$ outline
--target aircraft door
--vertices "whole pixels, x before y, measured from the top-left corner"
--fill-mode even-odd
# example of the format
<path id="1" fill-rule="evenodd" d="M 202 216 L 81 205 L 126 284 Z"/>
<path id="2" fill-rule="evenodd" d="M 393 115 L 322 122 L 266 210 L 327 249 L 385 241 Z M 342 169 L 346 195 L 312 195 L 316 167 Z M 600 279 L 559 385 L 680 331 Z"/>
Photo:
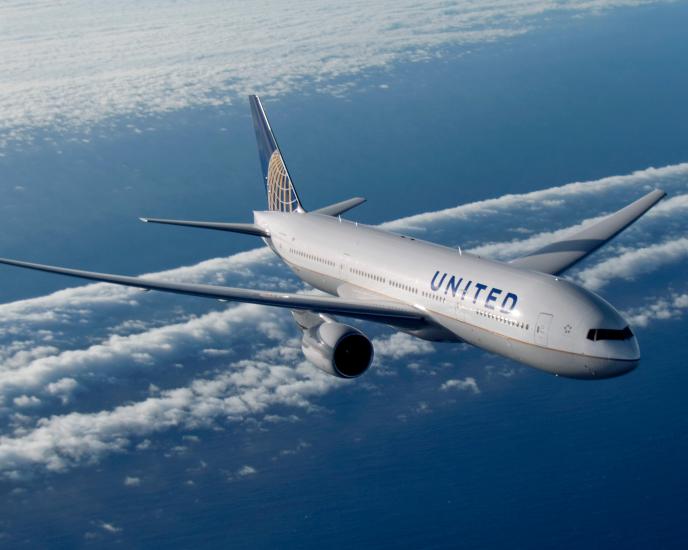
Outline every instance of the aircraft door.
<path id="1" fill-rule="evenodd" d="M 534 339 L 536 344 L 543 346 L 548 346 L 548 336 L 550 327 L 553 317 L 553 315 L 546 313 L 540 313 L 538 317 L 537 323 L 535 329 Z"/>

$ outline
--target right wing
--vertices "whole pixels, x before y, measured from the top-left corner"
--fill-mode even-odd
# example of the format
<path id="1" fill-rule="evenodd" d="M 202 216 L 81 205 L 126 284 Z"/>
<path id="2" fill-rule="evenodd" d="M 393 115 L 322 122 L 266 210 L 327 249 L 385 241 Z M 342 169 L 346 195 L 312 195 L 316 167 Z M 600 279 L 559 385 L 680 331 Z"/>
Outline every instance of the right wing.
<path id="1" fill-rule="evenodd" d="M 637 220 L 666 195 L 664 191 L 656 189 L 615 213 L 588 227 L 524 256 L 511 261 L 510 264 L 523 269 L 537 271 L 554 275 L 560 274 L 574 265 L 605 244 Z"/>
<path id="2" fill-rule="evenodd" d="M 327 296 L 318 296 L 196 284 L 169 282 L 144 278 L 93 272 L 0 258 L 0 263 L 25 268 L 143 289 L 190 295 L 227 301 L 232 301 L 287 308 L 293 310 L 308 310 L 326 314 L 338 315 L 383 323 L 401 327 L 407 326 L 414 327 L 424 323 L 425 319 L 421 312 L 403 304 L 395 302 L 371 302 L 363 300 L 353 300 Z"/>

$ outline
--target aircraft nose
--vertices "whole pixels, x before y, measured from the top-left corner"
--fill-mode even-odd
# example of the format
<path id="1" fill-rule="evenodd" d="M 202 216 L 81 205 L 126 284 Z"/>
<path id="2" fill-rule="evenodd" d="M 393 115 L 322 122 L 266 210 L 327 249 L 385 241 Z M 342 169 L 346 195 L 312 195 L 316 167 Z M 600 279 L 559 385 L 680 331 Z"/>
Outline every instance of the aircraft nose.
<path id="1" fill-rule="evenodd" d="M 603 363 L 598 365 L 592 370 L 595 378 L 612 378 L 624 375 L 634 370 L 639 364 L 639 358 L 634 360 L 622 359 L 608 359 Z"/>
<path id="2" fill-rule="evenodd" d="M 588 368 L 594 378 L 611 378 L 620 376 L 628 373 L 637 368 L 640 362 L 640 355 L 637 340 L 634 335 L 632 338 L 621 342 L 609 342 L 605 347 L 607 348 L 603 354 L 606 358 L 597 361 L 589 365 Z"/>

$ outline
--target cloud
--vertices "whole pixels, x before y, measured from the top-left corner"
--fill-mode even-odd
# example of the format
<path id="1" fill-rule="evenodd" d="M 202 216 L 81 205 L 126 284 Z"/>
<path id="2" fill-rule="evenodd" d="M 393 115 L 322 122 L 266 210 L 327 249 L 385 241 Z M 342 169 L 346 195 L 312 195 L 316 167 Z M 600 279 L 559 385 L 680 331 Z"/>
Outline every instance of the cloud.
<path id="1" fill-rule="evenodd" d="M 298 454 L 302 452 L 302 451 L 311 447 L 310 443 L 300 439 L 294 447 L 286 449 L 282 449 L 276 456 L 272 457 L 273 461 L 277 460 L 282 457 L 293 456 Z"/>
<path id="2" fill-rule="evenodd" d="M 469 219 L 495 213 L 526 207 L 535 207 L 540 208 L 544 201 L 591 195 L 597 198 L 616 188 L 628 188 L 637 189 L 646 186 L 650 188 L 658 187 L 664 182 L 684 182 L 688 174 L 688 162 L 657 168 L 652 167 L 625 175 L 618 175 L 590 181 L 576 182 L 522 194 L 508 194 L 499 197 L 457 206 L 437 211 L 418 214 L 382 224 L 382 228 L 392 231 L 404 230 L 410 227 L 422 226 L 423 227 L 445 221 L 454 221 L 458 219 Z"/>
<path id="3" fill-rule="evenodd" d="M 679 238 L 641 248 L 628 250 L 618 255 L 598 263 L 579 272 L 576 277 L 577 281 L 584 286 L 592 290 L 597 290 L 603 287 L 613 278 L 635 279 L 642 275 L 656 270 L 666 264 L 673 263 L 688 258 L 688 238 Z"/>
<path id="4" fill-rule="evenodd" d="M 257 474 L 257 470 L 253 467 L 249 465 L 243 465 L 237 472 L 237 476 L 244 477 Z"/>
<path id="5" fill-rule="evenodd" d="M 645 327 L 655 320 L 664 320 L 679 319 L 683 317 L 688 306 L 688 294 L 672 292 L 669 297 L 663 296 L 656 296 L 648 299 L 644 306 L 630 309 L 624 312 L 626 317 L 633 326 Z"/>
<path id="6" fill-rule="evenodd" d="M 440 387 L 441 391 L 454 390 L 469 391 L 475 394 L 480 394 L 480 389 L 475 378 L 473 377 L 467 377 L 464 379 L 450 379 L 443 383 Z"/>
<path id="7" fill-rule="evenodd" d="M 139 333 L 125 336 L 113 335 L 101 343 L 92 345 L 84 349 L 68 350 L 49 356 L 33 359 L 21 367 L 10 370 L 0 370 L 0 397 L 7 397 L 17 390 L 22 391 L 33 389 L 54 394 L 69 387 L 75 387 L 72 382 L 64 381 L 66 377 L 73 377 L 85 372 L 97 372 L 101 375 L 111 368 L 121 371 L 124 365 L 129 364 L 131 368 L 138 368 L 150 362 L 139 360 L 143 357 L 162 359 L 172 357 L 186 347 L 202 345 L 217 340 L 222 336 L 237 331 L 245 332 L 244 326 L 249 325 L 259 334 L 270 337 L 271 333 L 260 332 L 260 327 L 267 319 L 280 315 L 280 312 L 255 305 L 243 304 L 218 312 L 214 312 L 183 322 L 155 328 Z"/>
<path id="8" fill-rule="evenodd" d="M 136 487 L 140 486 L 142 480 L 138 477 L 130 476 L 126 476 L 123 482 L 125 486 L 130 487 Z"/>
<path id="9" fill-rule="evenodd" d="M 174 428 L 193 429 L 211 426 L 216 419 L 240 422 L 246 417 L 262 413 L 272 406 L 281 405 L 311 409 L 309 398 L 321 395 L 336 386 L 339 381 L 305 364 L 299 366 L 270 364 L 252 360 L 243 360 L 228 366 L 228 371 L 211 378 L 195 379 L 190 386 L 163 391 L 161 395 L 96 413 L 72 413 L 40 419 L 33 429 L 18 429 L 13 436 L 0 435 L 0 476 L 14 479 L 28 475 L 34 466 L 58 473 L 79 464 L 97 462 L 104 454 L 129 450 L 137 438 L 142 439 L 154 433 Z"/>
<path id="10" fill-rule="evenodd" d="M 108 533 L 112 534 L 116 534 L 121 532 L 123 528 L 117 527 L 111 523 L 103 521 L 100 521 L 99 524 L 100 528 Z"/>
<path id="11" fill-rule="evenodd" d="M 13 402 L 15 406 L 22 408 L 39 406 L 41 404 L 41 400 L 34 396 L 21 395 L 21 396 L 14 398 Z"/>
<path id="12" fill-rule="evenodd" d="M 434 349 L 433 344 L 427 341 L 421 340 L 404 333 L 395 333 L 389 336 L 374 339 L 373 344 L 376 357 L 380 359 L 399 359 L 411 355 L 424 354 L 431 353 Z"/>
<path id="13" fill-rule="evenodd" d="M 64 404 L 68 403 L 70 396 L 78 386 L 78 382 L 72 378 L 63 378 L 55 382 L 49 383 L 46 388 L 48 393 L 59 397 Z"/>
<path id="14" fill-rule="evenodd" d="M 237 481 L 238 480 L 256 475 L 258 473 L 257 469 L 249 465 L 245 465 L 233 472 L 224 471 L 225 479 L 229 482 Z"/>
<path id="15" fill-rule="evenodd" d="M 665 199 L 650 210 L 646 215 L 648 218 L 673 216 L 683 210 L 688 210 L 688 194 L 679 194 L 681 195 L 672 196 Z"/>
<path id="16" fill-rule="evenodd" d="M 190 4 L 164 1 L 103 3 L 96 11 L 80 0 L 56 3 L 45 0 L 27 4 L 1 3 L 0 19 L 3 23 L 3 55 L 0 59 L 0 149 L 3 142 L 30 139 L 32 128 L 84 129 L 119 116 L 136 117 L 193 107 L 221 105 L 250 92 L 279 95 L 305 86 L 339 94 L 350 86 L 350 79 L 366 70 L 383 67 L 400 60 L 420 60 L 436 55 L 442 46 L 490 42 L 529 31 L 553 12 L 577 14 L 651 2 L 639 0 L 573 0 L 562 4 L 545 1 L 493 0 L 486 2 L 450 2 L 431 0 L 420 6 L 414 0 L 330 2 L 292 1 L 287 11 L 270 1 L 255 1 L 249 5 L 206 0 Z M 130 131 L 143 132 L 151 123 L 138 125 L 132 121 Z"/>

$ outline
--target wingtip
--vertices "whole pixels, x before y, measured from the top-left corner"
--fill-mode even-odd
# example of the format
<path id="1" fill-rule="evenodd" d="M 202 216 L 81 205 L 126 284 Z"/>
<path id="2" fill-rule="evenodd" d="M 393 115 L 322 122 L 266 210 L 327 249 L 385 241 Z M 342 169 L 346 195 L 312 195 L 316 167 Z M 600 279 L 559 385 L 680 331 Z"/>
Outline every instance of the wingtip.
<path id="1" fill-rule="evenodd" d="M 147 218 L 141 217 L 137 218 L 142 222 L 144 223 L 148 223 L 149 221 L 149 219 Z"/>

